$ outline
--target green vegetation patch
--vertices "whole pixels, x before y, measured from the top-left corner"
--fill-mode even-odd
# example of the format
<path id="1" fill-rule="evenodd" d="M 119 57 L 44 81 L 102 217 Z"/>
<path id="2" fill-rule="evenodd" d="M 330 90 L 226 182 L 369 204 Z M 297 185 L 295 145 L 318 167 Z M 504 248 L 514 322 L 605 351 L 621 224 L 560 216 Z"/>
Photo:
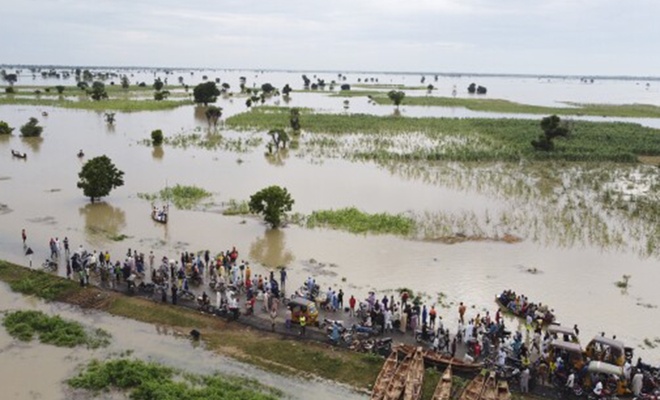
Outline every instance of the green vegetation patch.
<path id="1" fill-rule="evenodd" d="M 102 362 L 94 360 L 77 376 L 68 380 L 68 384 L 74 388 L 97 392 L 118 389 L 129 393 L 131 399 L 137 400 L 158 399 L 184 399 L 188 400 L 219 399 L 267 400 L 280 398 L 283 394 L 275 389 L 266 387 L 253 380 L 242 378 L 227 377 L 219 375 L 207 376 L 188 374 L 152 362 L 148 363 L 140 360 L 116 359 Z"/>
<path id="2" fill-rule="evenodd" d="M 190 101 L 164 100 L 160 101 L 145 99 L 135 99 L 113 98 L 97 101 L 85 99 L 81 99 L 77 101 L 68 100 L 64 98 L 58 99 L 28 98 L 26 97 L 0 96 L 0 105 L 16 105 L 39 106 L 46 106 L 73 109 L 79 109 L 97 111 L 104 111 L 111 110 L 123 112 L 152 111 L 167 110 L 176 108 L 182 106 L 194 104 Z"/>
<path id="3" fill-rule="evenodd" d="M 354 135 L 353 139 L 336 137 L 332 141 L 332 153 L 338 156 L 383 161 L 442 160 L 468 162 L 498 161 L 517 162 L 521 160 L 556 160 L 580 162 L 637 162 L 639 156 L 660 156 L 660 130 L 644 127 L 638 124 L 613 122 L 570 121 L 571 133 L 568 139 L 556 139 L 553 151 L 537 151 L 530 143 L 541 133 L 540 120 L 470 118 L 466 119 L 446 118 L 415 118 L 358 114 L 345 115 L 317 113 L 302 109 L 300 118 L 302 131 L 333 136 Z M 258 108 L 228 118 L 226 124 L 231 127 L 267 131 L 274 128 L 285 128 L 289 123 L 289 108 L 268 108 L 264 109 Z M 313 139 L 306 139 L 300 146 L 309 146 L 308 141 L 315 146 L 324 146 Z"/>
<path id="4" fill-rule="evenodd" d="M 138 193 L 138 197 L 152 202 L 152 203 L 159 199 L 164 202 L 172 203 L 177 209 L 191 209 L 198 205 L 203 200 L 212 196 L 212 193 L 195 186 L 188 186 L 177 184 L 177 185 L 163 189 L 158 194 Z"/>
<path id="5" fill-rule="evenodd" d="M 222 213 L 223 215 L 228 216 L 243 215 L 247 215 L 251 214 L 248 202 L 244 200 L 240 201 L 234 199 L 230 199 L 229 201 L 223 204 L 225 207 Z"/>
<path id="6" fill-rule="evenodd" d="M 660 106 L 644 104 L 600 104 L 566 103 L 569 107 L 552 107 L 523 104 L 501 99 L 482 99 L 424 96 L 407 96 L 403 101 L 403 105 L 416 106 L 461 107 L 475 111 L 507 113 L 574 115 L 621 117 L 656 118 L 660 117 Z M 391 105 L 391 100 L 381 92 L 369 93 L 373 101 L 382 105 Z"/>
<path id="7" fill-rule="evenodd" d="M 51 344 L 60 347 L 65 347 L 86 346 L 89 348 L 96 348 L 109 345 L 110 334 L 102 329 L 97 329 L 91 332 L 85 329 L 82 324 L 77 322 L 63 319 L 59 316 L 49 316 L 40 311 L 23 311 L 22 310 L 7 313 L 4 318 L 3 323 L 9 334 L 18 339 L 24 341 L 30 341 L 37 335 L 42 343 Z"/>
<path id="8" fill-rule="evenodd" d="M 200 133 L 201 129 L 197 128 L 196 132 L 190 133 L 178 133 L 164 138 L 164 143 L 172 147 L 183 148 L 195 147 L 210 150 L 222 150 L 240 153 L 245 153 L 262 144 L 263 138 L 259 135 L 255 135 L 245 138 L 244 137 L 232 138 L 215 132 L 204 134 Z M 145 144 L 151 145 L 151 141 L 144 141 Z"/>
<path id="9" fill-rule="evenodd" d="M 34 271 L 16 266 L 0 260 L 0 279 L 8 283 L 13 291 L 29 295 L 35 295 L 48 301 L 61 300 L 65 298 L 79 289 L 75 282 L 70 280 L 57 279 L 53 279 L 52 275 L 41 271 Z"/>
<path id="10" fill-rule="evenodd" d="M 314 211 L 307 219 L 306 226 L 311 228 L 319 226 L 325 226 L 337 229 L 346 230 L 353 233 L 364 233 L 393 234 L 407 236 L 414 233 L 416 225 L 414 220 L 403 215 L 393 215 L 385 213 L 369 214 L 352 207 L 335 210 L 328 210 Z"/>

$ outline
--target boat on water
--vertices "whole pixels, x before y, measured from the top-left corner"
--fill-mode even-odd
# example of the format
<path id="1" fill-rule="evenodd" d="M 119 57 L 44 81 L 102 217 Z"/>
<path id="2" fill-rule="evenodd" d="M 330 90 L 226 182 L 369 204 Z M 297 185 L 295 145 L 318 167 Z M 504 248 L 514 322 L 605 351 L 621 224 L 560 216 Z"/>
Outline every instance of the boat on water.
<path id="1" fill-rule="evenodd" d="M 541 303 L 534 303 L 527 300 L 522 308 L 517 304 L 517 300 L 522 296 L 517 296 L 513 291 L 505 291 L 498 295 L 495 296 L 495 301 L 503 312 L 524 319 L 526 319 L 528 315 L 532 316 L 533 321 L 542 326 L 547 326 L 552 324 L 556 324 L 556 317 L 551 309 Z"/>
<path id="2" fill-rule="evenodd" d="M 508 384 L 506 380 L 502 380 L 498 383 L 497 394 L 497 400 L 511 400 L 511 394 L 509 390 Z"/>
<path id="3" fill-rule="evenodd" d="M 383 400 L 400 400 L 400 399 L 405 388 L 408 375 L 414 356 L 414 352 L 409 352 L 404 359 L 398 366 L 386 389 Z"/>
<path id="4" fill-rule="evenodd" d="M 169 209 L 168 205 L 164 205 L 162 209 L 159 209 L 155 207 L 153 207 L 151 216 L 154 221 L 159 223 L 166 224 L 168 221 Z"/>
<path id="5" fill-rule="evenodd" d="M 15 150 L 11 150 L 11 152 L 12 156 L 18 158 L 25 159 L 27 158 L 27 154 L 24 152 L 20 152 Z"/>
<path id="6" fill-rule="evenodd" d="M 452 382 L 452 366 L 453 365 L 449 364 L 438 382 L 431 400 L 450 400 L 451 396 Z"/>
<path id="7" fill-rule="evenodd" d="M 421 399 L 424 374 L 424 361 L 422 348 L 417 348 L 414 353 L 412 362 L 409 370 L 403 397 L 403 400 L 417 400 Z"/>
<path id="8" fill-rule="evenodd" d="M 458 400 L 479 400 L 481 397 L 486 379 L 485 375 L 480 373 L 471 381 L 467 385 L 461 394 Z"/>
<path id="9" fill-rule="evenodd" d="M 398 366 L 398 352 L 394 348 L 389 356 L 386 360 L 377 378 L 372 391 L 371 400 L 383 400 L 385 396 L 388 386 L 394 376 Z"/>

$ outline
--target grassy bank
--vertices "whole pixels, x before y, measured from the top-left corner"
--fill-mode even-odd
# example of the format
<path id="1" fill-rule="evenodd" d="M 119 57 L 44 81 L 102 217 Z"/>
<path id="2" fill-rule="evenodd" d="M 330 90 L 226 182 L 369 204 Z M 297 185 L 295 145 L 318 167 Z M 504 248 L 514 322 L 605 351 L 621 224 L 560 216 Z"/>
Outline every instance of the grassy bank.
<path id="1" fill-rule="evenodd" d="M 482 98 L 462 98 L 427 96 L 406 96 L 401 105 L 409 106 L 462 107 L 473 111 L 520 114 L 538 114 L 549 115 L 553 114 L 571 116 L 592 116 L 615 117 L 644 118 L 660 118 L 660 106 L 645 104 L 590 104 L 566 102 L 567 107 L 557 107 L 541 106 L 518 103 L 502 99 Z M 355 91 L 342 91 L 332 95 L 338 97 L 369 97 L 376 103 L 382 105 L 392 105 L 392 101 L 387 96 L 387 92 L 372 90 L 359 90 Z M 403 88 L 409 90 L 411 88 Z"/>
<path id="2" fill-rule="evenodd" d="M 515 119 L 494 119 L 414 118 L 357 114 L 345 115 L 315 113 L 304 109 L 300 118 L 303 131 L 332 136 L 317 140 L 308 138 L 301 143 L 301 147 L 312 145 L 336 152 L 340 151 L 343 158 L 348 156 L 360 159 L 396 160 L 503 161 L 538 160 L 637 162 L 639 156 L 660 156 L 660 130 L 643 127 L 637 124 L 572 121 L 572 135 L 568 140 L 560 139 L 555 141 L 555 151 L 536 151 L 529 143 L 541 134 L 539 121 Z M 227 119 L 226 124 L 232 128 L 264 130 L 289 127 L 289 112 L 287 108 L 259 107 L 250 111 L 238 114 Z M 368 134 L 366 138 L 339 139 L 336 135 L 351 135 Z"/>
<path id="3" fill-rule="evenodd" d="M 242 378 L 225 377 L 220 375 L 204 376 L 186 373 L 151 362 L 121 358 L 102 362 L 92 361 L 75 377 L 68 380 L 70 386 L 77 389 L 83 389 L 95 394 L 103 391 L 118 390 L 129 394 L 130 398 L 135 400 L 160 399 L 222 399 L 269 400 L 274 400 L 282 396 L 281 392 L 264 386 L 253 380 Z"/>
<path id="4" fill-rule="evenodd" d="M 40 297 L 41 293 L 49 293 L 46 299 L 74 304 L 149 323 L 173 327 L 185 333 L 194 328 L 199 330 L 209 349 L 278 373 L 299 374 L 312 374 L 359 388 L 368 388 L 375 380 L 383 362 L 382 358 L 340 350 L 331 346 L 313 342 L 302 342 L 254 330 L 236 323 L 228 323 L 223 320 L 198 313 L 188 309 L 158 303 L 142 298 L 128 297 L 112 292 L 103 291 L 97 288 L 81 288 L 71 281 L 39 271 L 32 270 L 0 260 L 0 280 L 7 282 L 15 291 Z M 27 278 L 33 284 L 26 286 L 19 283 Z"/>
<path id="5" fill-rule="evenodd" d="M 45 99 L 36 97 L 32 98 L 17 97 L 11 96 L 4 96 L 0 98 L 0 106 L 5 105 L 15 105 L 42 106 L 97 111 L 106 111 L 110 110 L 123 112 L 152 111 L 167 110 L 176 108 L 181 106 L 194 104 L 190 101 L 184 100 L 180 101 L 172 100 L 165 100 L 159 101 L 148 99 L 136 99 L 112 98 L 105 100 L 96 101 L 85 99 L 77 101 L 69 100 L 65 98 L 59 99 Z"/>
<path id="6" fill-rule="evenodd" d="M 178 209 L 189 210 L 199 205 L 204 200 L 212 196 L 213 194 L 200 187 L 176 184 L 175 186 L 166 188 L 155 194 L 138 193 L 138 197 L 152 202 L 153 205 L 156 200 L 163 202 L 172 203 Z"/>

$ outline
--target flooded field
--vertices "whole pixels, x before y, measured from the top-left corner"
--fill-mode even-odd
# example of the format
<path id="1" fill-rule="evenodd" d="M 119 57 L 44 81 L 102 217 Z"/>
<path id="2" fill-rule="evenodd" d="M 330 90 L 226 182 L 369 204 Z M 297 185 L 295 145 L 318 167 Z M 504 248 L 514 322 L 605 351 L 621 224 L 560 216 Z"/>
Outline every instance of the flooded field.
<path id="1" fill-rule="evenodd" d="M 537 173 L 526 170 L 526 165 L 504 166 L 498 164 L 475 167 L 456 163 L 435 165 L 381 164 L 343 159 L 341 155 L 307 152 L 304 145 L 277 160 L 264 157 L 266 133 L 219 131 L 231 143 L 250 137 L 262 138 L 259 145 L 215 149 L 169 146 L 157 150 L 142 143 L 154 129 L 162 129 L 165 135 L 207 133 L 207 121 L 193 105 L 166 111 L 118 113 L 114 128 L 105 124 L 102 113 L 29 106 L 0 106 L 0 118 L 16 128 L 34 116 L 45 126 L 42 140 L 0 137 L 0 204 L 0 256 L 11 261 L 27 264 L 20 238 L 21 229 L 26 228 L 35 266 L 48 256 L 48 239 L 68 237 L 74 249 L 81 244 L 89 250 L 109 251 L 116 260 L 130 248 L 147 253 L 152 249 L 157 257 L 207 249 L 217 252 L 236 246 L 241 257 L 269 269 L 286 263 L 294 287 L 313 274 L 323 286 L 342 287 L 346 293 L 364 297 L 368 290 L 390 291 L 404 286 L 425 293 L 425 302 L 434 303 L 442 292 L 446 297 L 441 315 L 452 329 L 456 327 L 458 301 L 474 306 L 472 313 L 495 309 L 494 295 L 509 288 L 554 307 L 561 323 L 580 326 L 583 341 L 600 332 L 615 334 L 646 360 L 660 363 L 660 350 L 643 344 L 660 336 L 660 297 L 656 288 L 660 277 L 653 226 L 618 218 L 615 211 L 592 206 L 591 199 L 600 191 L 578 181 L 589 175 L 580 171 L 553 178 L 565 181 L 546 195 L 537 194 Z M 450 245 L 435 241 L 406 239 L 390 236 L 366 236 L 322 229 L 310 230 L 294 225 L 272 232 L 257 218 L 222 216 L 222 202 L 248 199 L 251 194 L 272 183 L 286 187 L 295 199 L 294 211 L 307 214 L 315 210 L 354 206 L 367 212 L 407 213 L 427 222 L 442 234 L 442 225 L 452 233 L 479 234 L 489 237 L 509 233 L 521 237 L 522 242 L 472 241 Z M 435 95 L 449 96 L 454 83 L 463 89 L 473 79 L 489 88 L 489 96 L 531 104 L 552 105 L 563 101 L 660 104 L 657 82 L 614 81 L 598 80 L 592 85 L 573 80 L 524 78 L 440 77 L 437 85 L 428 75 L 426 80 L 441 88 Z M 82 148 L 86 159 L 106 153 L 125 174 L 125 185 L 94 205 L 75 187 L 82 162 L 75 155 Z M 166 226 L 154 223 L 149 216 L 151 205 L 136 194 L 153 193 L 178 183 L 199 186 L 213 193 L 212 204 L 200 210 L 173 210 Z M 239 76 L 246 74 L 249 82 L 301 85 L 299 73 L 216 72 L 235 87 Z M 317 93 L 293 93 L 290 105 L 343 113 L 342 100 Z M 403 115 L 445 116 L 454 111 L 466 118 L 477 115 L 433 107 L 403 107 Z M 389 115 L 394 107 L 374 106 L 358 98 L 350 100 L 350 111 Z M 244 99 L 220 99 L 217 105 L 224 108 L 222 119 L 245 110 Z M 378 75 L 379 82 L 419 85 L 419 76 Z M 629 288 L 624 292 L 614 284 L 625 275 L 631 275 Z M 10 149 L 28 152 L 28 160 L 12 159 Z M 654 169 L 638 172 L 654 187 Z M 616 166 L 623 176 L 637 173 L 633 167 Z M 198 81 L 202 72 L 197 71 L 189 81 Z M 658 120 L 648 118 L 647 125 L 658 126 Z M 122 234 L 129 237 L 119 242 L 111 239 Z M 144 80 L 153 81 L 153 75 L 144 74 Z M 314 135 L 304 134 L 303 140 L 312 140 Z"/>
<path id="2" fill-rule="evenodd" d="M 12 292 L 3 282 L 0 288 L 1 311 L 33 309 L 79 322 L 87 326 L 104 329 L 112 334 L 111 345 L 107 348 L 92 350 L 81 348 L 61 348 L 32 341 L 27 343 L 21 342 L 9 336 L 4 328 L 0 326 L 0 371 L 3 377 L 3 389 L 6 396 L 13 399 L 86 399 L 90 396 L 82 391 L 73 391 L 63 382 L 71 377 L 92 359 L 106 360 L 130 352 L 132 357 L 150 361 L 195 374 L 206 374 L 216 372 L 228 375 L 253 378 L 264 384 L 281 390 L 288 399 L 305 399 L 300 395 L 314 389 L 316 398 L 329 400 L 338 398 L 361 399 L 366 397 L 339 385 L 319 380 L 299 379 L 272 374 L 228 358 L 217 355 L 190 341 L 183 332 L 177 332 L 170 329 L 111 316 L 97 311 L 83 311 L 75 307 L 59 303 L 47 303 Z M 128 398 L 120 393 L 111 392 L 100 395 L 94 398 L 119 400 Z"/>

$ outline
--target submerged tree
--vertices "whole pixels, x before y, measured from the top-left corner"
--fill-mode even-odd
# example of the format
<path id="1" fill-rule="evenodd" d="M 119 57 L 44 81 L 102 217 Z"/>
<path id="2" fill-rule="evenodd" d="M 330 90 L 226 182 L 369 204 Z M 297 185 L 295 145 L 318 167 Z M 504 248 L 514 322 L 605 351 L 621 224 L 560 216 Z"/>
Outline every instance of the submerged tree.
<path id="1" fill-rule="evenodd" d="M 0 121 L 0 135 L 11 135 L 12 131 L 13 133 L 14 128 L 10 127 L 8 123 L 4 121 Z"/>
<path id="2" fill-rule="evenodd" d="M 274 129 L 267 132 L 271 136 L 272 142 L 276 151 L 279 150 L 281 144 L 282 149 L 285 149 L 289 140 L 289 137 L 285 130 L 281 129 Z M 272 153 L 272 147 L 269 143 L 269 153 Z"/>
<path id="3" fill-rule="evenodd" d="M 468 87 L 468 89 L 467 89 L 469 94 L 474 94 L 476 91 L 476 85 L 475 83 L 471 83 Z"/>
<path id="4" fill-rule="evenodd" d="M 151 131 L 151 135 L 152 145 L 154 146 L 158 146 L 162 145 L 164 138 L 162 130 L 159 129 Z"/>
<path id="5" fill-rule="evenodd" d="M 209 106 L 205 111 L 205 115 L 210 128 L 212 124 L 213 128 L 217 127 L 218 120 L 221 118 L 223 109 L 220 107 L 213 106 Z"/>
<path id="6" fill-rule="evenodd" d="M 554 144 L 553 140 L 558 137 L 569 137 L 571 129 L 568 123 L 561 121 L 557 115 L 553 115 L 551 116 L 545 117 L 541 120 L 540 125 L 544 133 L 539 136 L 538 140 L 531 141 L 532 146 L 537 150 L 548 151 L 552 151 L 554 148 Z"/>
<path id="7" fill-rule="evenodd" d="M 40 136 L 43 131 L 43 127 L 38 125 L 39 121 L 35 118 L 31 117 L 27 123 L 21 126 L 20 130 L 23 137 L 36 137 Z"/>
<path id="8" fill-rule="evenodd" d="M 105 120 L 108 125 L 113 125 L 115 121 L 115 113 L 113 112 L 106 112 L 104 115 Z"/>
<path id="9" fill-rule="evenodd" d="M 398 108 L 399 106 L 402 102 L 405 97 L 405 93 L 402 91 L 391 90 L 388 94 L 388 98 L 392 101 L 394 105 Z"/>
<path id="10" fill-rule="evenodd" d="M 130 83 L 129 79 L 127 75 L 123 75 L 121 79 L 121 85 L 123 89 L 128 89 L 130 85 Z"/>
<path id="11" fill-rule="evenodd" d="M 290 125 L 294 132 L 299 132 L 301 128 L 300 121 L 300 109 L 298 108 L 292 108 L 290 111 Z"/>
<path id="12" fill-rule="evenodd" d="M 250 212 L 264 215 L 264 220 L 274 228 L 279 227 L 286 212 L 291 211 L 294 201 L 286 188 L 274 185 L 261 190 L 250 197 L 249 206 Z"/>
<path id="13" fill-rule="evenodd" d="M 79 174 L 79 180 L 76 187 L 83 189 L 84 196 L 88 196 L 93 203 L 97 199 L 108 195 L 113 188 L 119 187 L 124 184 L 123 178 L 124 172 L 119 170 L 106 155 L 93 158 L 84 164 Z"/>

